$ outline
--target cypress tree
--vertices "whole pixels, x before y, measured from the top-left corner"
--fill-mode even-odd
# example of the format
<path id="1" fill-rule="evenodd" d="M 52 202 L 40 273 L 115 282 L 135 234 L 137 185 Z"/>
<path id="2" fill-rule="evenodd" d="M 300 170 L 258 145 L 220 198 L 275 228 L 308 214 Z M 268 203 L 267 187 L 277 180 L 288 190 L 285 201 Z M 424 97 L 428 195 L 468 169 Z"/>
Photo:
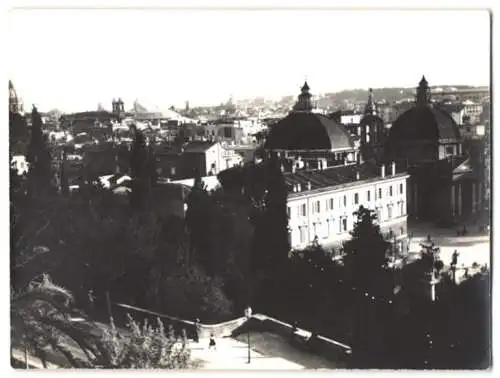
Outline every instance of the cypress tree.
<path id="1" fill-rule="evenodd" d="M 252 246 L 251 262 L 252 270 L 253 291 L 257 296 L 256 300 L 263 304 L 272 302 L 279 286 L 278 277 L 275 273 L 287 265 L 290 248 L 288 237 L 288 217 L 286 209 L 287 199 L 287 187 L 277 158 L 271 158 L 261 169 L 260 179 L 264 182 L 264 192 L 261 200 L 255 201 L 254 212 L 251 217 L 254 225 L 254 236 Z"/>
<path id="2" fill-rule="evenodd" d="M 134 133 L 134 140 L 131 151 L 130 158 L 130 163 L 131 175 L 133 180 L 132 184 L 131 203 L 133 207 L 137 208 L 141 206 L 151 187 L 155 185 L 157 180 L 156 161 L 152 148 L 146 146 L 144 134 L 133 125 Z"/>
<path id="3" fill-rule="evenodd" d="M 31 193 L 43 194 L 50 189 L 53 178 L 53 174 L 51 164 L 51 156 L 47 146 L 46 139 L 42 131 L 42 121 L 41 116 L 35 106 L 33 106 L 32 115 L 32 122 L 30 140 L 27 150 L 27 160 L 29 164 L 28 178 L 30 190 Z"/>

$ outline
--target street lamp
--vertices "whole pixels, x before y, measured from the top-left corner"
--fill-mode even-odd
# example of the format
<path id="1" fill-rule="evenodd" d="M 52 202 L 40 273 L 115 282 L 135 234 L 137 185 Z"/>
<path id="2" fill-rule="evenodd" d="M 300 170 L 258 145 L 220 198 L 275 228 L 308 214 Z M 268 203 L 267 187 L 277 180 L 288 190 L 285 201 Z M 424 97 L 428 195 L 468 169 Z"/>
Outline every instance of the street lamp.
<path id="1" fill-rule="evenodd" d="M 248 346 L 248 364 L 250 364 L 251 360 L 250 338 L 250 328 L 248 328 L 247 338 Z M 245 308 L 244 313 L 247 320 L 248 320 L 251 318 L 252 314 L 252 310 L 250 306 L 249 306 Z"/>

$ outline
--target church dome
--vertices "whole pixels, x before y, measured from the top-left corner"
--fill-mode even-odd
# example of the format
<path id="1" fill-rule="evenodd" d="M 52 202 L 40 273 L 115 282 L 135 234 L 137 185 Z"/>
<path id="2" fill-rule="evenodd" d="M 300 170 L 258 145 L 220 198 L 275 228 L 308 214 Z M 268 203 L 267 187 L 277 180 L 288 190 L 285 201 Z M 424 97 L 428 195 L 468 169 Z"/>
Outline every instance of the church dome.
<path id="1" fill-rule="evenodd" d="M 309 91 L 311 89 L 306 81 L 301 89 L 301 93 L 291 113 L 287 116 L 272 126 L 266 141 L 265 148 L 272 150 L 342 150 L 354 148 L 354 140 L 344 125 L 318 113 L 313 113 L 312 96 Z"/>
<path id="2" fill-rule="evenodd" d="M 323 115 L 310 112 L 291 112 L 288 116 L 274 124 L 269 133 L 265 146 L 266 149 L 299 150 L 335 150 L 350 149 L 354 148 L 354 140 L 347 130 L 344 125 L 334 121 Z"/>
<path id="3" fill-rule="evenodd" d="M 428 106 L 424 107 L 417 106 L 410 109 L 397 118 L 390 129 L 389 138 L 392 140 L 434 140 L 441 143 L 455 143 L 460 141 L 460 134 L 458 126 L 452 117 L 445 110 L 438 108 Z"/>
<path id="4" fill-rule="evenodd" d="M 460 133 L 456 123 L 449 113 L 442 109 L 432 106 L 430 97 L 431 92 L 424 75 L 417 88 L 416 103 L 414 107 L 408 110 L 398 117 L 391 127 L 389 139 L 395 143 L 406 140 L 425 140 L 440 143 L 456 143 L 460 141 Z"/>

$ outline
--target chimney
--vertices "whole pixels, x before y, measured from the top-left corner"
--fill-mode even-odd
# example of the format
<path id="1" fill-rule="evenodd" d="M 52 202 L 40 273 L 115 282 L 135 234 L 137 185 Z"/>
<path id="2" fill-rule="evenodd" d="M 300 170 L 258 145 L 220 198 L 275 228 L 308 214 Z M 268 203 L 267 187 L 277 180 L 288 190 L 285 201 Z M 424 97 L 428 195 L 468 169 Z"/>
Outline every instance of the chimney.
<path id="1" fill-rule="evenodd" d="M 356 180 L 359 180 L 360 178 L 360 173 L 358 172 L 356 172 Z"/>
<path id="2" fill-rule="evenodd" d="M 297 186 L 295 183 L 293 186 L 293 192 L 297 192 L 298 190 Z"/>
<path id="3" fill-rule="evenodd" d="M 382 165 L 381 168 L 381 177 L 384 178 L 385 178 L 385 165 Z"/>
<path id="4" fill-rule="evenodd" d="M 347 163 L 347 159 L 348 158 L 344 157 L 344 166 L 347 166 L 348 162 Z"/>
<path id="5" fill-rule="evenodd" d="M 309 180 L 307 183 L 307 189 L 310 190 L 311 190 L 311 183 Z"/>
<path id="6" fill-rule="evenodd" d="M 297 192 L 301 192 L 301 185 L 299 182 L 297 185 Z"/>
<path id="7" fill-rule="evenodd" d="M 396 174 L 396 163 L 394 162 L 393 161 L 391 165 L 392 171 L 392 175 L 395 176 Z"/>

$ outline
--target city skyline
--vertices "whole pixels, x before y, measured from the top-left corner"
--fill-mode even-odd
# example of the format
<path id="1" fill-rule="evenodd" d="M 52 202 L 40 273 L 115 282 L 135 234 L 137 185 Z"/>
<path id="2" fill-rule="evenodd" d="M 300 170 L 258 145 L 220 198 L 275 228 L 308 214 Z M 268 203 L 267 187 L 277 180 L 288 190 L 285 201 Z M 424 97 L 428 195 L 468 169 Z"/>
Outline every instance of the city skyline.
<path id="1" fill-rule="evenodd" d="M 110 10 L 17 10 L 10 13 L 8 31 L 17 38 L 9 39 L 10 63 L 9 76 L 27 108 L 33 103 L 43 110 L 57 108 L 66 112 L 96 109 L 99 102 L 109 109 L 113 98 L 121 97 L 129 109 L 135 99 L 151 110 L 164 109 L 172 105 L 180 106 L 187 100 L 192 105 L 214 105 L 226 101 L 231 95 L 235 99 L 261 97 L 276 99 L 288 95 L 297 95 L 304 80 L 308 80 L 313 94 L 336 92 L 346 89 L 376 87 L 415 87 L 423 74 L 431 85 L 490 85 L 490 17 L 487 11 L 243 11 L 150 11 L 114 10 L 112 18 Z"/>

